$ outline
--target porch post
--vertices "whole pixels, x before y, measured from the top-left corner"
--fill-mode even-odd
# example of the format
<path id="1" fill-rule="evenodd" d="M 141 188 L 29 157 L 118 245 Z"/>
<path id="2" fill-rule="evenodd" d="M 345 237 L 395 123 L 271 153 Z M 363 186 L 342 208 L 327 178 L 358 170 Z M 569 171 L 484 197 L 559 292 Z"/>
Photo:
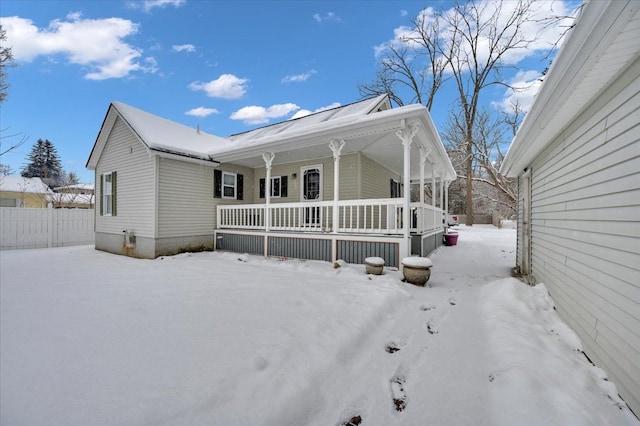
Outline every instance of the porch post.
<path id="1" fill-rule="evenodd" d="M 441 171 L 438 172 L 439 182 L 440 191 L 439 196 L 439 205 L 442 210 L 444 210 L 443 197 L 444 190 L 444 186 L 443 175 Z"/>
<path id="2" fill-rule="evenodd" d="M 268 152 L 264 152 L 262 156 L 265 163 L 266 172 L 265 185 L 265 220 L 264 218 L 265 226 L 265 231 L 268 232 L 270 231 L 270 221 L 271 217 L 270 212 L 270 200 L 271 172 L 272 162 L 276 154 Z"/>
<path id="3" fill-rule="evenodd" d="M 432 181 L 431 185 L 432 191 L 432 207 L 436 207 L 436 193 L 437 195 L 436 186 L 436 174 L 435 165 L 432 161 L 431 165 L 432 173 Z"/>
<path id="4" fill-rule="evenodd" d="M 404 187 L 403 218 L 403 227 L 404 251 L 405 255 L 409 255 L 411 251 L 410 248 L 410 229 L 411 225 L 410 202 L 410 151 L 412 140 L 418 129 L 417 125 L 410 123 L 406 123 L 404 119 L 402 121 L 402 128 L 395 133 L 401 139 L 404 149 L 403 172 Z"/>
<path id="5" fill-rule="evenodd" d="M 420 206 L 418 212 L 419 217 L 420 229 L 424 229 L 423 216 L 424 212 L 423 212 L 422 208 L 424 204 L 424 191 L 425 187 L 424 183 L 425 177 L 425 167 L 428 156 L 431 150 L 430 148 L 426 149 L 422 147 L 420 149 L 420 196 L 419 200 L 420 202 Z"/>
<path id="6" fill-rule="evenodd" d="M 332 223 L 333 233 L 336 234 L 338 233 L 339 221 L 339 208 L 338 204 L 339 198 L 339 169 L 341 152 L 345 144 L 344 138 L 339 140 L 333 138 L 330 142 L 329 146 L 333 154 L 334 162 L 334 197 L 332 217 Z"/>
<path id="7" fill-rule="evenodd" d="M 446 216 L 448 213 L 448 190 L 450 182 L 451 181 L 447 180 L 445 181 L 444 198 L 444 207 L 443 209 Z"/>

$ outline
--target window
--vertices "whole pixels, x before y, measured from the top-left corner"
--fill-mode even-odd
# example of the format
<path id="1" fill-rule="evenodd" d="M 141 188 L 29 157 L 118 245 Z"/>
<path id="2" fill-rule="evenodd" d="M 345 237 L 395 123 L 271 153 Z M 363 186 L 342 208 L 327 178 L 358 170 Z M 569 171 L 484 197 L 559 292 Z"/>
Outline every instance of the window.
<path id="1" fill-rule="evenodd" d="M 236 183 L 237 181 L 235 173 L 222 172 L 222 198 L 227 198 L 236 199 Z"/>
<path id="2" fill-rule="evenodd" d="M 393 198 L 400 198 L 402 197 L 401 190 L 401 184 L 397 181 L 396 181 L 392 179 L 390 181 L 390 197 Z"/>
<path id="3" fill-rule="evenodd" d="M 283 198 L 288 196 L 288 176 L 277 176 L 275 177 L 271 177 L 271 181 L 270 190 L 271 198 Z M 261 178 L 259 184 L 259 198 L 265 198 L 265 178 Z"/>
<path id="4" fill-rule="evenodd" d="M 101 180 L 101 197 L 102 201 L 101 206 L 101 215 L 106 216 L 116 216 L 116 172 L 110 172 L 102 175 Z"/>
<path id="5" fill-rule="evenodd" d="M 234 199 L 241 200 L 243 199 L 243 175 L 238 173 L 227 172 L 219 170 L 214 170 L 214 198 Z"/>
<path id="6" fill-rule="evenodd" d="M 21 200 L 17 198 L 0 198 L 0 207 L 20 207 L 21 205 Z"/>

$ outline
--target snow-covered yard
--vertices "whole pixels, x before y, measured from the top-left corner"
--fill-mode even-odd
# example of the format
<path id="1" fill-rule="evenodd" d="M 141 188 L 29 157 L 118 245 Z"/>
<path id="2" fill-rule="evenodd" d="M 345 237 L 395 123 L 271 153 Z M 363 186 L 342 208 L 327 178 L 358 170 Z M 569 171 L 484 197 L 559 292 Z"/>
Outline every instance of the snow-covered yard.
<path id="1" fill-rule="evenodd" d="M 531 288 L 508 276 L 515 261 L 515 231 L 511 225 L 499 230 L 489 226 L 459 227 L 458 246 L 441 248 L 432 258 L 434 265 L 428 289 L 403 283 L 399 272 L 386 270 L 383 276 L 366 276 L 363 265 L 347 265 L 337 269 L 324 262 L 282 261 L 220 252 L 187 254 L 153 260 L 137 260 L 80 247 L 0 252 L 1 313 L 0 424 L 11 425 L 339 425 L 348 423 L 368 425 L 592 425 L 640 424 L 619 400 L 613 384 L 581 354 L 579 339 L 558 318 L 543 285 Z"/>

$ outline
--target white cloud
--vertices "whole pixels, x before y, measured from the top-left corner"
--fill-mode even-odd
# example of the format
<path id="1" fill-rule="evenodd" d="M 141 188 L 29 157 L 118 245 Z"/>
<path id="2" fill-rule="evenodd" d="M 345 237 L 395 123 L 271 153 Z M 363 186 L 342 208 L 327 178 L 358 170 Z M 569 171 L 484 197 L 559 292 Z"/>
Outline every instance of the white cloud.
<path id="1" fill-rule="evenodd" d="M 281 83 L 302 82 L 306 81 L 312 75 L 316 73 L 316 71 L 315 70 L 311 70 L 307 72 L 302 74 L 294 75 L 289 75 L 285 77 L 281 80 Z"/>
<path id="2" fill-rule="evenodd" d="M 212 114 L 218 114 L 219 112 L 218 110 L 214 108 L 198 107 L 199 108 L 194 108 L 184 113 L 187 115 L 199 117 L 206 117 Z"/>
<path id="3" fill-rule="evenodd" d="M 231 74 L 222 74 L 218 79 L 207 82 L 192 82 L 188 87 L 194 91 L 201 90 L 205 91 L 209 97 L 213 97 L 227 99 L 240 99 L 246 92 L 246 85 L 249 81 L 249 79 L 239 78 Z"/>
<path id="4" fill-rule="evenodd" d="M 531 107 L 538 91 L 542 84 L 541 80 L 542 76 L 540 72 L 533 70 L 529 71 L 519 71 L 508 84 L 514 89 L 509 88 L 505 91 L 503 99 L 499 102 L 494 102 L 494 106 L 500 110 L 509 113 L 513 111 L 513 106 L 518 104 L 522 112 L 526 113 Z"/>
<path id="5" fill-rule="evenodd" d="M 552 49 L 572 22 L 572 19 L 566 19 L 552 25 L 548 25 L 547 18 L 557 16 L 570 16 L 574 12 L 569 1 L 540 1 L 531 3 L 526 21 L 520 28 L 521 33 L 532 41 L 524 48 L 510 49 L 502 58 L 504 65 L 514 65 L 529 57 L 535 56 Z M 493 0 L 478 0 L 477 7 L 481 15 L 481 21 L 486 22 L 494 15 L 497 6 L 502 7 L 498 16 L 498 25 L 504 24 L 521 2 L 514 1 L 508 2 L 497 2 Z M 412 27 L 401 26 L 394 29 L 393 39 L 374 47 L 374 54 L 378 57 L 385 53 L 388 45 L 396 46 L 412 44 L 411 38 L 418 38 Z M 439 26 L 442 34 L 446 35 L 450 28 L 449 24 L 437 17 L 435 9 L 429 7 L 419 12 L 415 21 L 428 23 L 438 19 L 440 20 Z M 483 31 L 489 30 L 491 26 L 487 26 L 486 30 L 480 30 L 478 53 L 480 62 L 487 60 L 489 39 L 487 34 L 483 34 Z M 503 35 L 503 39 L 507 39 L 513 35 L 513 31 L 506 31 Z M 448 14 L 453 13 L 451 9 L 443 13 Z M 470 52 L 470 46 L 465 48 Z"/>
<path id="6" fill-rule="evenodd" d="M 314 20 L 315 20 L 320 23 L 323 22 L 342 22 L 342 19 L 337 15 L 333 12 L 328 12 L 323 15 L 317 13 L 313 15 Z"/>
<path id="7" fill-rule="evenodd" d="M 300 109 L 300 107 L 292 103 L 288 103 L 284 104 L 278 104 L 265 108 L 261 106 L 250 106 L 244 107 L 231 114 L 230 118 L 234 120 L 241 120 L 246 124 L 252 125 L 265 123 L 274 118 L 280 118 Z"/>
<path id="8" fill-rule="evenodd" d="M 313 111 L 302 109 L 297 112 L 289 119 L 294 119 L 299 118 L 315 113 L 335 108 L 341 106 L 340 102 L 335 102 L 331 104 L 323 107 L 321 107 Z"/>
<path id="9" fill-rule="evenodd" d="M 155 8 L 164 8 L 168 6 L 179 7 L 185 4 L 187 0 L 144 0 L 141 2 L 137 2 L 133 1 L 128 3 L 128 6 L 134 9 L 141 9 L 145 11 L 145 12 L 149 12 Z"/>
<path id="10" fill-rule="evenodd" d="M 2 18 L 1 23 L 7 34 L 8 43 L 13 47 L 13 54 L 17 62 L 29 62 L 40 56 L 65 55 L 70 63 L 84 66 L 90 69 L 85 78 L 95 80 L 126 77 L 133 71 L 156 72 L 157 64 L 152 66 L 141 64 L 142 50 L 123 41 L 127 37 L 137 33 L 140 25 L 121 18 L 91 19 L 81 19 L 81 13 L 70 13 L 66 21 L 58 20 L 51 21 L 48 27 L 40 29 L 30 20 L 15 16 Z M 156 61 L 152 58 L 145 58 L 145 62 Z"/>
<path id="11" fill-rule="evenodd" d="M 195 52 L 196 50 L 195 46 L 191 44 L 183 44 L 181 45 L 173 45 L 172 48 L 175 51 L 180 52 L 184 51 L 189 52 Z"/>

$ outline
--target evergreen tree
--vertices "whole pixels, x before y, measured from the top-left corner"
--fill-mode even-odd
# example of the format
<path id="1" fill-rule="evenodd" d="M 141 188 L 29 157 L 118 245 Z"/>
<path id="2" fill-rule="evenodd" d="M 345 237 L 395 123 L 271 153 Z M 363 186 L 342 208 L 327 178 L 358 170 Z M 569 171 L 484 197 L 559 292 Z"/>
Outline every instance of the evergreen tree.
<path id="1" fill-rule="evenodd" d="M 44 183 L 52 187 L 60 185 L 64 177 L 64 172 L 56 149 L 52 142 L 47 139 L 46 140 L 38 139 L 28 156 L 28 162 L 22 172 L 22 177 L 38 177 L 42 179 Z"/>

